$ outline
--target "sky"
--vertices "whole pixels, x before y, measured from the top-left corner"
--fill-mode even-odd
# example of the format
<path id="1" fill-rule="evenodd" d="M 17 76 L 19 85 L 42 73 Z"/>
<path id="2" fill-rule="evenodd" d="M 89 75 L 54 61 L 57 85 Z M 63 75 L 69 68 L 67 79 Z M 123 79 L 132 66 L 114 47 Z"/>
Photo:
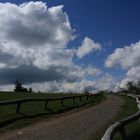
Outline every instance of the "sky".
<path id="1" fill-rule="evenodd" d="M 28 87 L 32 87 L 34 91 L 51 92 L 82 92 L 85 90 L 93 91 L 100 90 L 117 90 L 120 88 L 125 87 L 127 82 L 130 81 L 136 82 L 140 80 L 140 15 L 139 0 L 84 0 L 50 0 L 36 1 L 14 0 L 1 0 L 0 3 L 0 77 L 0 90 L 14 90 L 15 79 L 21 81 L 24 86 Z"/>

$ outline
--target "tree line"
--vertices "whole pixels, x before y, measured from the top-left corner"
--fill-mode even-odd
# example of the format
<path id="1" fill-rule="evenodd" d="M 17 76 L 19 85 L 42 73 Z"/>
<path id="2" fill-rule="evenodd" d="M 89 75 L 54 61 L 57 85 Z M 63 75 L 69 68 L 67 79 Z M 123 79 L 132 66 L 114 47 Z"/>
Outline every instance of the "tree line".
<path id="1" fill-rule="evenodd" d="M 140 94 L 140 81 L 136 82 L 129 81 L 129 83 L 128 81 L 125 88 L 120 88 L 120 91 L 118 92 L 125 93 L 138 94 Z"/>

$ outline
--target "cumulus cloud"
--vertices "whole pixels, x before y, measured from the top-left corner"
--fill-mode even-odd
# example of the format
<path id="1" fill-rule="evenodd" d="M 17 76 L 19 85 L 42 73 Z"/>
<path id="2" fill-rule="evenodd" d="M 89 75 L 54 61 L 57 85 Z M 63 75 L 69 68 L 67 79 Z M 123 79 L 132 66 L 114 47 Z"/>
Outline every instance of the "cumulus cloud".
<path id="1" fill-rule="evenodd" d="M 110 90 L 114 91 L 118 89 L 117 88 L 118 83 L 117 78 L 116 78 L 111 75 L 107 73 L 107 75 L 106 73 L 103 77 L 96 81 L 96 89 L 101 90 Z"/>
<path id="2" fill-rule="evenodd" d="M 105 63 L 105 66 L 108 67 L 114 67 L 119 66 L 123 69 L 127 70 L 127 72 L 123 80 L 121 81 L 120 86 L 120 87 L 124 87 L 128 81 L 132 81 L 136 82 L 136 81 L 140 80 L 140 73 L 139 75 L 140 71 L 140 41 L 134 44 L 129 45 L 131 46 L 126 46 L 123 48 L 117 48 L 113 54 L 109 55 Z"/>
<path id="3" fill-rule="evenodd" d="M 127 82 L 131 81 L 136 83 L 136 82 L 140 81 L 140 66 L 136 66 L 138 67 L 133 67 L 128 70 L 124 79 L 121 81 L 120 86 L 121 88 L 126 87 Z"/>
<path id="4" fill-rule="evenodd" d="M 33 80 L 28 80 L 34 76 L 34 80 L 39 80 L 43 79 L 47 81 L 51 80 L 55 80 L 67 78 L 64 80 L 72 81 L 79 77 L 72 72 L 69 71 L 78 71 L 75 74 L 79 71 L 76 65 L 73 64 L 72 59 L 74 54 L 74 50 L 67 49 L 67 43 L 74 38 L 74 34 L 69 21 L 68 15 L 62 10 L 63 6 L 57 6 L 49 8 L 47 7 L 46 3 L 40 2 L 30 2 L 19 5 L 8 3 L 0 3 L 0 53 L 0 75 L 4 78 L 2 75 L 4 73 L 5 78 L 8 82 L 8 76 L 10 82 L 17 78 L 32 82 Z M 6 80 L 1 80 L 1 83 L 6 82 Z"/>
<path id="5" fill-rule="evenodd" d="M 76 81 L 71 83 L 69 82 L 64 81 L 62 82 L 53 81 L 40 83 L 38 82 L 39 83 L 34 83 L 27 85 L 27 87 L 31 87 L 36 91 L 40 90 L 46 92 L 46 91 L 51 92 L 63 92 L 61 91 L 68 92 L 84 92 L 84 90 L 94 91 L 92 92 L 99 90 L 114 90 L 116 89 L 116 85 L 117 81 L 116 80 L 112 75 L 106 74 L 100 79 L 94 80 L 89 80 L 83 79 L 80 81 Z"/>
<path id="6" fill-rule="evenodd" d="M 123 48 L 117 48 L 113 54 L 109 55 L 105 63 L 106 67 L 109 67 L 120 66 L 124 69 L 128 69 L 132 67 L 139 66 L 140 64 L 140 41 L 134 44 L 129 45 L 131 46 L 126 46 Z"/>
<path id="7" fill-rule="evenodd" d="M 136 79 L 139 78 L 140 80 L 140 66 L 136 66 L 138 67 L 133 67 L 128 71 L 126 75 L 132 79 Z"/>
<path id="8" fill-rule="evenodd" d="M 112 75 L 106 74 L 101 78 L 99 78 L 95 80 L 91 80 L 83 79 L 87 77 L 86 76 L 92 74 L 85 71 L 83 72 L 80 67 L 78 67 L 79 71 L 72 71 L 71 75 L 71 80 L 66 78 L 70 78 L 69 76 L 67 77 L 65 76 L 67 75 L 60 75 L 60 73 L 58 74 L 55 70 L 53 71 L 43 71 L 39 69 L 37 70 L 32 68 L 32 69 L 28 67 L 22 67 L 18 69 L 11 69 L 14 71 L 9 70 L 8 72 L 6 71 L 7 75 L 9 71 L 11 77 L 6 77 L 1 75 L 6 72 L 3 71 L 3 73 L 0 70 L 0 76 L 2 79 L 2 84 L 1 82 L 0 90 L 9 91 L 7 90 L 12 90 L 14 89 L 14 85 L 10 84 L 14 82 L 15 82 L 15 77 L 19 79 L 22 78 L 21 82 L 25 84 L 22 86 L 28 87 L 26 88 L 32 87 L 35 92 L 39 91 L 46 92 L 79 92 L 77 93 L 82 92 L 85 90 L 94 91 L 92 92 L 99 90 L 114 90 L 116 87 L 116 81 L 114 77 Z M 82 77 L 82 78 L 78 80 L 72 78 L 76 78 L 76 73 L 78 79 L 81 75 Z M 13 81 L 8 83 L 7 82 L 7 78 L 8 80 L 10 79 Z M 25 71 L 28 71 L 28 73 L 25 73 Z M 5 83 L 5 84 L 3 83 L 4 81 Z M 70 81 L 73 80 L 72 82 Z"/>
<path id="9" fill-rule="evenodd" d="M 11 90 L 14 87 L 11 84 L 15 82 L 15 80 L 20 80 L 26 86 L 30 86 L 37 91 L 39 90 L 44 91 L 81 91 L 87 88 L 91 90 L 96 89 L 95 83 L 97 82 L 86 80 L 86 76 L 94 77 L 100 75 L 101 71 L 97 68 L 91 65 L 87 66 L 82 66 L 74 64 L 73 57 L 77 51 L 74 49 L 68 49 L 67 44 L 75 38 L 74 30 L 71 26 L 68 15 L 63 10 L 63 6 L 48 7 L 46 3 L 40 2 L 28 2 L 23 4 L 19 5 L 8 3 L 0 3 L 0 79 L 0 90 L 9 89 Z M 82 43 L 82 45 L 78 48 L 77 55 L 80 58 L 88 54 L 93 51 L 101 50 L 101 45 L 86 37 Z"/>
<path id="10" fill-rule="evenodd" d="M 92 77 L 99 76 L 101 72 L 101 71 L 93 66 L 87 66 L 86 68 L 79 66 L 73 65 L 70 66 L 72 67 L 60 66 L 52 66 L 48 68 L 50 69 L 40 69 L 32 65 L 22 65 L 18 67 L 14 68 L 1 68 L 0 71 L 0 76 L 1 78 L 0 83 L 1 85 L 14 83 L 16 81 L 14 80 L 19 80 L 23 83 L 28 84 L 36 82 L 49 82 L 53 81 L 60 82 L 64 82 L 62 81 L 73 83 L 71 82 L 79 81 L 87 77 L 88 76 Z"/>
<path id="11" fill-rule="evenodd" d="M 0 36 L 0 40 L 1 42 L 14 43 L 14 45 L 19 45 L 25 47 L 32 47 L 39 46 L 41 47 L 47 44 L 55 45 L 53 46 L 57 45 L 57 47 L 64 47 L 68 41 L 72 39 L 73 37 L 73 31 L 72 31 L 68 17 L 66 13 L 62 11 L 63 6 L 59 6 L 48 8 L 46 4 L 47 3 L 39 2 L 30 2 L 17 6 L 19 5 L 8 3 L 0 3 L 0 31 L 1 29 Z"/>
<path id="12" fill-rule="evenodd" d="M 78 49 L 77 52 L 77 56 L 80 58 L 84 57 L 84 56 L 89 54 L 90 53 L 94 51 L 98 51 L 99 50 L 100 52 L 101 48 L 101 44 L 93 41 L 93 40 L 87 37 L 83 40 L 83 41 L 81 45 Z"/>
<path id="13" fill-rule="evenodd" d="M 90 76 L 98 76 L 102 73 L 101 70 L 91 65 L 87 66 L 85 69 L 84 67 L 85 75 Z"/>
<path id="14" fill-rule="evenodd" d="M 57 6 L 49 8 L 47 7 L 46 3 L 40 2 L 30 2 L 19 5 L 8 3 L 0 3 L 0 31 L 1 29 L 0 36 L 0 54 L 9 56 L 3 61 L 5 63 L 1 63 L 1 67 L 5 67 L 11 65 L 11 67 L 19 66 L 20 65 L 25 64 L 29 65 L 30 64 L 42 69 L 48 69 L 49 66 L 66 64 L 69 65 L 73 54 L 72 50 L 67 50 L 65 49 L 68 42 L 74 38 L 73 31 L 70 24 L 69 19 L 67 14 L 62 10 L 63 6 Z"/>
<path id="15" fill-rule="evenodd" d="M 14 85 L 10 84 L 6 85 L 0 85 L 0 91 L 12 91 L 14 89 Z"/>

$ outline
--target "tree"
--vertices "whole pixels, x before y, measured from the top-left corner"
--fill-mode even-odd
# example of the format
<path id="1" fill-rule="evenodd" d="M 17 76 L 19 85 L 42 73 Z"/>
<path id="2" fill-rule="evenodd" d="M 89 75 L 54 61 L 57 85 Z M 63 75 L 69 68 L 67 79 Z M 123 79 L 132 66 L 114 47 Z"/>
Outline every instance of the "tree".
<path id="1" fill-rule="evenodd" d="M 14 91 L 17 92 L 27 92 L 28 91 L 27 88 L 22 87 L 22 86 L 21 82 L 17 80 L 15 83 L 15 87 Z"/>
<path id="2" fill-rule="evenodd" d="M 33 93 L 31 92 L 33 92 L 31 86 L 29 89 L 29 92 Z"/>
<path id="3" fill-rule="evenodd" d="M 128 84 L 126 85 L 127 89 L 126 88 L 127 93 L 136 94 L 140 94 L 140 82 L 139 81 L 136 83 L 130 81 L 126 83 Z"/>
<path id="4" fill-rule="evenodd" d="M 16 92 L 21 91 L 22 87 L 22 83 L 21 85 L 20 81 L 17 80 L 15 83 L 15 90 L 14 91 Z"/>
<path id="5" fill-rule="evenodd" d="M 136 91 L 136 87 L 133 82 L 129 81 L 129 83 L 128 81 L 126 87 L 127 85 L 127 89 L 128 93 L 135 93 Z"/>
<path id="6" fill-rule="evenodd" d="M 84 90 L 84 94 L 90 94 L 89 90 L 85 88 Z"/>

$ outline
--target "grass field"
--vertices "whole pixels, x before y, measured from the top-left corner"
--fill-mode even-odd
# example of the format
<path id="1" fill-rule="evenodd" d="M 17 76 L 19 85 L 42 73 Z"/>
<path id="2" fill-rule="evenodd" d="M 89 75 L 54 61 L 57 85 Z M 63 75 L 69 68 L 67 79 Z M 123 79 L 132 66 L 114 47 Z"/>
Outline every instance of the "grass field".
<path id="1" fill-rule="evenodd" d="M 124 102 L 122 106 L 121 105 L 121 109 L 118 114 L 113 118 L 115 119 L 110 120 L 110 122 L 103 128 L 98 132 L 96 136 L 93 137 L 95 138 L 90 140 L 101 140 L 101 136 L 102 137 L 109 126 L 117 121 L 118 121 L 131 115 L 137 112 L 138 111 L 137 104 L 134 99 L 126 97 L 127 96 L 120 96 L 123 98 Z M 137 121 L 136 123 L 134 123 L 131 125 L 126 127 L 126 129 L 127 135 L 129 140 L 131 139 L 132 140 L 132 139 L 134 140 L 138 140 L 138 139 L 133 139 L 132 137 L 131 135 L 133 135 L 137 133 L 138 133 L 138 129 L 140 133 L 140 125 Z M 121 140 L 118 134 L 116 134 L 113 140 Z M 136 134 L 139 135 L 140 135 L 140 134 Z M 139 140 L 140 140 L 140 136 L 139 139 Z M 129 138 L 130 136 L 130 139 Z"/>
<path id="2" fill-rule="evenodd" d="M 20 121 L 15 121 L 13 124 L 8 126 L 7 128 L 12 128 L 21 127 L 28 124 L 32 123 L 36 121 L 39 121 L 41 118 L 48 117 L 52 116 L 58 113 L 66 111 L 72 109 L 77 106 L 79 105 L 83 106 L 82 105 L 88 104 L 85 106 L 94 105 L 102 101 L 105 98 L 103 96 L 97 97 L 95 101 L 91 103 L 92 100 L 90 98 L 87 102 L 86 97 L 82 97 L 82 99 L 80 103 L 79 98 L 76 98 L 74 106 L 72 100 L 73 99 L 70 99 L 64 100 L 64 106 L 61 106 L 61 105 L 60 101 L 54 101 L 48 102 L 48 106 L 49 110 L 46 111 L 44 107 L 45 102 L 39 101 L 41 102 L 33 102 L 23 103 L 20 110 L 21 113 L 16 113 L 16 105 L 12 105 L 0 106 L 0 122 L 2 122 L 16 118 Z M 0 95 L 0 101 L 7 100 L 19 99 L 28 98 L 39 98 L 56 97 L 71 96 L 78 95 L 76 94 L 52 94 L 34 93 L 21 93 L 1 92 Z"/>
<path id="3" fill-rule="evenodd" d="M 122 97 L 124 98 L 126 103 L 124 105 L 121 112 L 119 113 L 118 117 L 120 120 L 123 116 L 124 119 L 126 116 L 129 116 L 136 113 L 138 111 L 137 104 L 134 99 L 131 98 L 131 99 L 127 97 Z M 127 138 L 127 140 L 140 140 L 140 122 L 138 121 L 135 122 L 130 124 L 125 127 L 126 134 Z M 120 134 L 116 134 L 116 135 L 113 140 L 121 140 L 120 136 L 118 135 Z"/>
<path id="4" fill-rule="evenodd" d="M 30 93 L 26 92 L 24 93 L 16 92 L 18 93 L 12 92 L 0 92 L 0 101 L 7 100 L 19 99 L 28 98 L 42 98 L 46 97 L 44 98 L 49 97 L 58 97 L 69 96 L 78 95 L 76 94 L 62 94 L 64 93 L 60 94 L 56 94 L 52 93 L 48 94 L 40 93 Z"/>

